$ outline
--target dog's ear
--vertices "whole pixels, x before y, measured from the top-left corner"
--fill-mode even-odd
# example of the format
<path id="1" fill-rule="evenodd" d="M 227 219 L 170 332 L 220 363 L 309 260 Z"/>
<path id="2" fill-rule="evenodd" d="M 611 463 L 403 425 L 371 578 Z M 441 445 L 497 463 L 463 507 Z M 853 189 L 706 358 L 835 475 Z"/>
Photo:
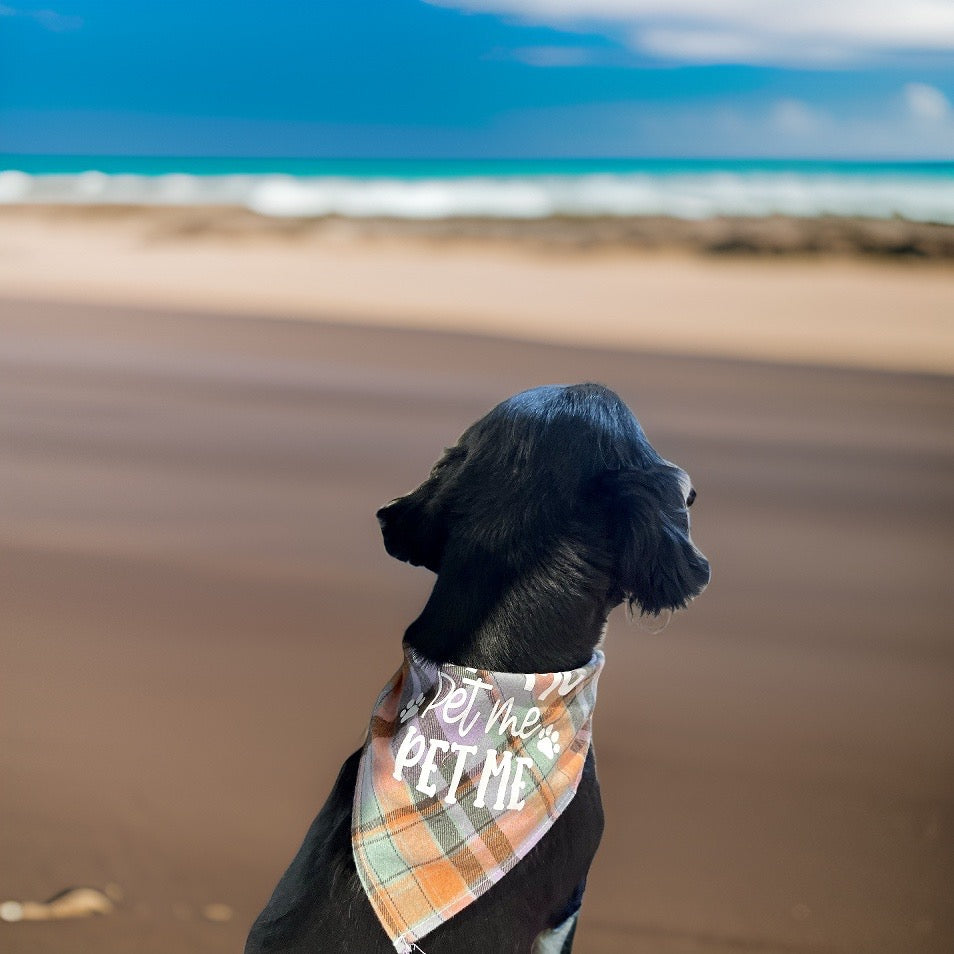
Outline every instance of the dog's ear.
<path id="1" fill-rule="evenodd" d="M 662 611 L 682 608 L 705 588 L 711 576 L 708 561 L 693 543 L 690 536 L 686 494 L 690 491 L 688 479 L 681 469 L 662 461 L 658 466 L 608 471 L 597 478 L 599 492 L 608 505 L 615 561 L 615 586 L 611 594 L 616 602 L 628 601 L 631 607 L 637 604 L 643 614 L 657 615 Z"/>
<path id="2" fill-rule="evenodd" d="M 434 466 L 428 478 L 415 490 L 390 502 L 378 510 L 376 515 L 380 525 L 385 548 L 389 555 L 416 566 L 423 566 L 437 574 L 448 535 L 447 504 L 449 479 L 466 454 L 462 448 L 456 446 L 446 450 L 443 456 Z"/>

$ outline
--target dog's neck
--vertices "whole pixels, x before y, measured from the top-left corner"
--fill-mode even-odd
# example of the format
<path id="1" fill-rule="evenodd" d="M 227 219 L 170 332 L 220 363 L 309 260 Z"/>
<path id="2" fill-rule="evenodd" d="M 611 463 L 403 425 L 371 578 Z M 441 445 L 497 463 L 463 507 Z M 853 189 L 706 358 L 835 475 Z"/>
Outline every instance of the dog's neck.
<path id="1" fill-rule="evenodd" d="M 588 662 L 603 633 L 612 604 L 607 597 L 607 578 L 567 549 L 518 567 L 505 567 L 483 556 L 447 554 L 425 609 L 406 631 L 405 641 L 418 652 L 433 661 L 507 672 L 551 672 L 572 670 Z"/>

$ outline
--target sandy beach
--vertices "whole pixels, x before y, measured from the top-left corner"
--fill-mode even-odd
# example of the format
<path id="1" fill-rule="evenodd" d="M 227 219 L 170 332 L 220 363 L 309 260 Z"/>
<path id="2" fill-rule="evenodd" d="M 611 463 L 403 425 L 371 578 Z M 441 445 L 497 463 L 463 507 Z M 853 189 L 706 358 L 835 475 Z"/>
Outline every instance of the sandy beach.
<path id="1" fill-rule="evenodd" d="M 255 316 L 299 317 L 378 326 L 466 332 L 566 344 L 832 365 L 950 373 L 954 368 L 954 258 L 926 253 L 921 257 L 902 254 L 910 246 L 954 248 L 954 227 L 870 222 L 827 227 L 811 220 L 724 223 L 653 221 L 631 226 L 630 244 L 623 241 L 625 221 L 508 223 L 402 222 L 267 219 L 240 209 L 52 207 L 0 207 L 0 295 L 45 300 L 147 305 Z M 803 245 L 811 239 L 831 255 L 807 255 Z M 728 256 L 719 249 L 731 242 L 742 243 L 742 250 Z"/>
<path id="2" fill-rule="evenodd" d="M 359 744 L 375 694 L 397 665 L 401 633 L 425 600 L 431 575 L 386 557 L 373 511 L 423 478 L 443 447 L 502 397 L 535 384 L 596 379 L 616 388 L 636 412 L 657 449 L 690 471 L 699 494 L 692 531 L 714 567 L 711 589 L 658 636 L 613 615 L 594 733 L 608 828 L 590 880 L 575 951 L 584 954 L 947 954 L 954 946 L 954 643 L 949 570 L 954 514 L 954 273 L 948 263 L 855 255 L 713 256 L 688 248 L 584 248 L 355 230 L 340 222 L 307 229 L 193 227 L 202 215 L 154 210 L 3 209 L 0 213 L 0 659 L 0 900 L 41 900 L 71 885 L 119 885 L 122 898 L 109 916 L 49 923 L 0 923 L 0 949 L 11 954 L 187 954 L 235 951 L 324 799 L 342 760 Z"/>

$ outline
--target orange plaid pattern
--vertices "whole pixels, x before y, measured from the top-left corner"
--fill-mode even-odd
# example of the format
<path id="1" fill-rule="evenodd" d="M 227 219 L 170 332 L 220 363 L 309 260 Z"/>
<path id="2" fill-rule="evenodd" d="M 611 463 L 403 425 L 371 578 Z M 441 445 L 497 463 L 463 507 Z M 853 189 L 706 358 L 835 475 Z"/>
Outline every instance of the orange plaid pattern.
<path id="1" fill-rule="evenodd" d="M 404 663 L 377 699 L 359 766 L 353 809 L 352 842 L 357 871 L 375 912 L 399 954 L 412 951 L 416 941 L 454 915 L 496 883 L 540 840 L 576 793 L 590 744 L 598 677 L 605 659 L 598 649 L 585 667 L 565 673 L 526 674 L 497 672 L 431 663 L 405 647 Z"/>

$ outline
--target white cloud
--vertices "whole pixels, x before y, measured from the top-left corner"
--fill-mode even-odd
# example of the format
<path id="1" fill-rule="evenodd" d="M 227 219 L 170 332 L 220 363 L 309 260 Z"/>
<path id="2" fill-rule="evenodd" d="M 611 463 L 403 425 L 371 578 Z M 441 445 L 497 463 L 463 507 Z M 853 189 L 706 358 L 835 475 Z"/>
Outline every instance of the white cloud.
<path id="1" fill-rule="evenodd" d="M 27 10 L 14 8 L 4 4 L 0 4 L 0 17 L 21 17 L 33 20 L 43 28 L 53 32 L 65 32 L 79 29 L 83 23 L 82 17 L 74 15 L 65 15 L 49 9 Z"/>
<path id="2" fill-rule="evenodd" d="M 904 88 L 904 97 L 910 114 L 917 119 L 938 122 L 945 120 L 951 114 L 951 105 L 942 91 L 930 85 L 922 83 L 907 83 Z"/>
<path id="3" fill-rule="evenodd" d="M 954 114 L 939 123 L 920 120 L 910 114 L 899 89 L 897 97 L 882 97 L 860 104 L 818 104 L 795 99 L 779 99 L 772 103 L 739 97 L 691 102 L 641 102 L 583 104 L 519 110 L 499 116 L 493 133 L 517 148 L 531 141 L 535 156 L 544 153 L 561 156 L 599 155 L 608 156 L 731 156 L 791 158 L 938 160 L 954 155 Z"/>
<path id="4" fill-rule="evenodd" d="M 820 131 L 824 123 L 824 117 L 802 101 L 795 99 L 783 99 L 776 102 L 771 109 L 770 120 L 773 127 L 782 135 L 798 138 L 812 136 Z"/>
<path id="5" fill-rule="evenodd" d="M 83 22 L 82 17 L 74 15 L 65 15 L 49 9 L 40 9 L 27 14 L 44 28 L 53 32 L 65 32 L 79 29 Z"/>
<path id="6" fill-rule="evenodd" d="M 884 53 L 929 51 L 954 52 L 954 2 L 946 0 L 828 0 L 614 0 L 426 0 L 432 4 L 472 11 L 516 16 L 528 21 L 566 27 L 600 24 L 621 31 L 636 50 L 656 56 L 687 62 L 799 63 L 828 65 Z"/>
<path id="7" fill-rule="evenodd" d="M 531 66 L 540 67 L 572 67 L 590 64 L 594 61 L 593 51 L 583 47 L 559 46 L 534 46 L 518 48 L 511 53 L 514 59 Z"/>

